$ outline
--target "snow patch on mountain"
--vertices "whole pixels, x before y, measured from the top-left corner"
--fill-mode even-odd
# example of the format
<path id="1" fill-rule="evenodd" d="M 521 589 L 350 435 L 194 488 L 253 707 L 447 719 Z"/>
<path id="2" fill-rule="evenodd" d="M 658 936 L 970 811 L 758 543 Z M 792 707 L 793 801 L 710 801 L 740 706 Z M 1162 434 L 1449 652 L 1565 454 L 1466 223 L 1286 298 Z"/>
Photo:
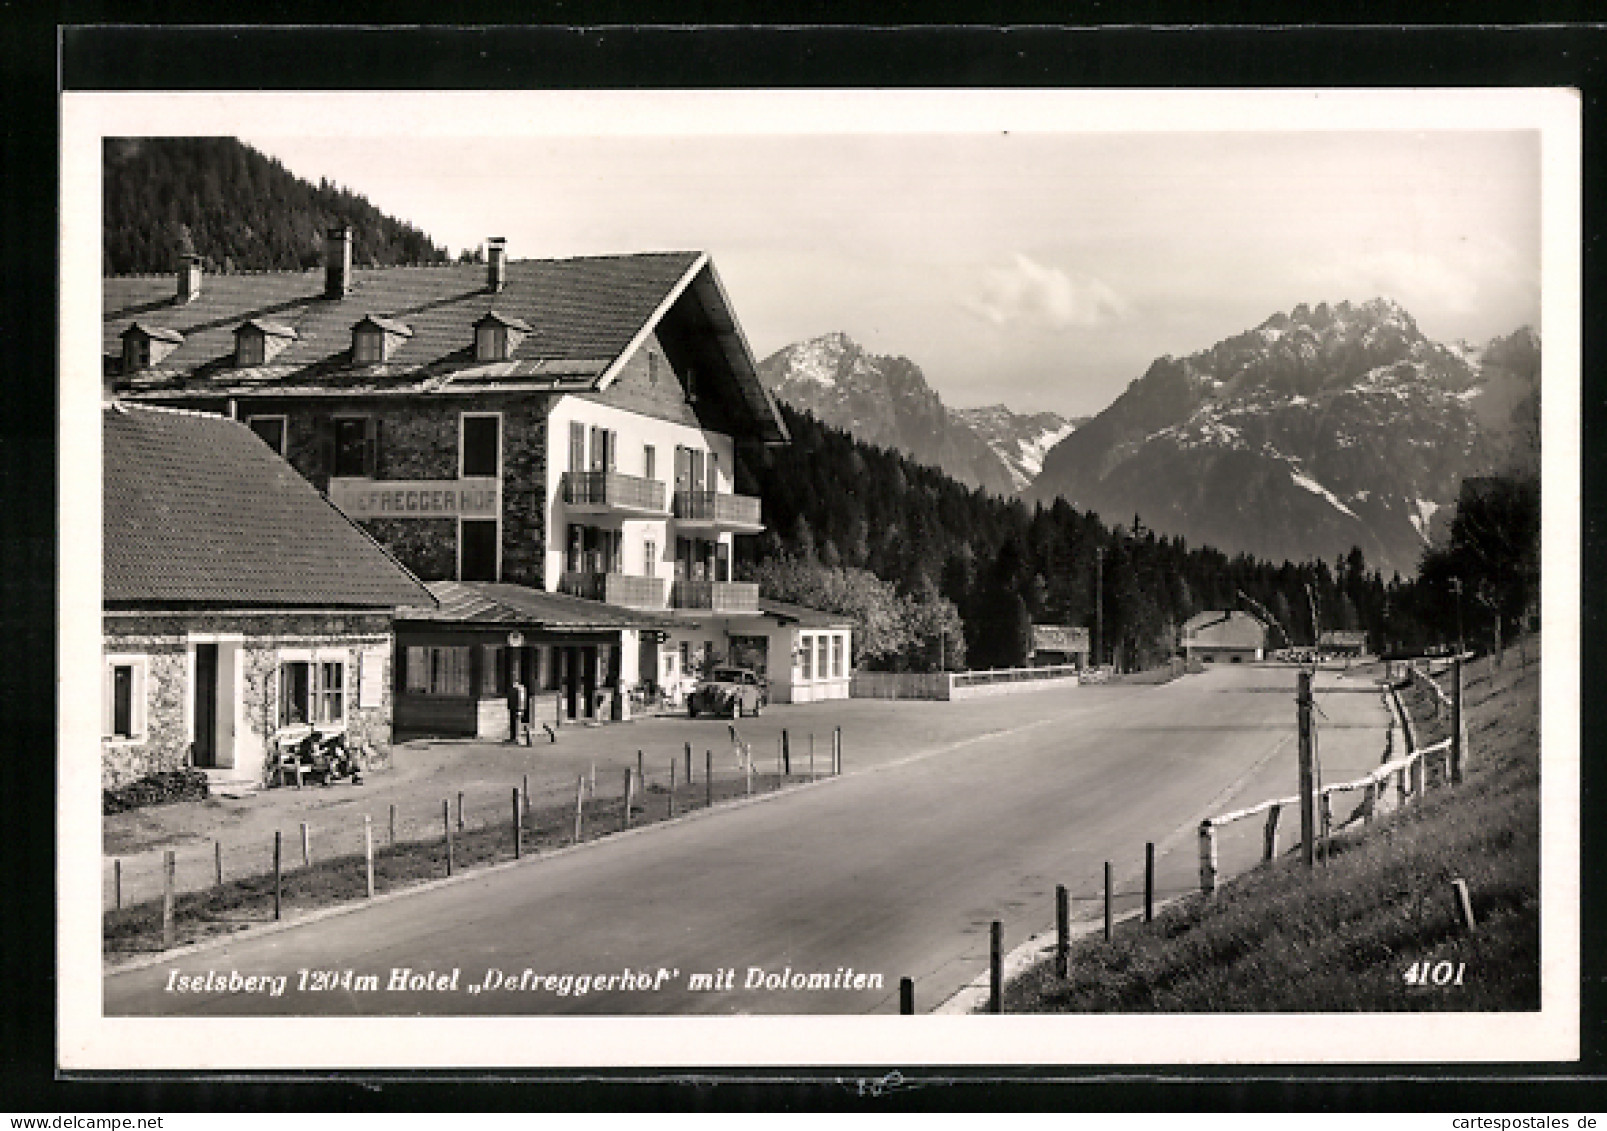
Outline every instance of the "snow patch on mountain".
<path id="1" fill-rule="evenodd" d="M 1441 508 L 1441 504 L 1434 501 L 1418 497 L 1413 501 L 1414 511 L 1409 517 L 1414 528 L 1426 544 L 1429 540 L 1430 525 L 1436 512 Z"/>
<path id="2" fill-rule="evenodd" d="M 1356 518 L 1355 512 L 1323 485 L 1301 472 L 1291 468 L 1290 475 L 1295 484 L 1306 490 L 1323 498 L 1338 510 L 1352 518 Z"/>

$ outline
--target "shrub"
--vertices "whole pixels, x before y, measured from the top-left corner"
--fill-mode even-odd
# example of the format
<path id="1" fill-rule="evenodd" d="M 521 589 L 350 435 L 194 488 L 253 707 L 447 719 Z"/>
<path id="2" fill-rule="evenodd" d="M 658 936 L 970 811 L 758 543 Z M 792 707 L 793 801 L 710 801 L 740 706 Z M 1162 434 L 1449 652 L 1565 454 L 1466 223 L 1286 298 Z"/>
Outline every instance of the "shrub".
<path id="1" fill-rule="evenodd" d="M 208 780 L 204 772 L 193 768 L 153 773 L 119 788 L 103 790 L 103 816 L 148 806 L 187 800 L 205 800 L 209 794 Z"/>

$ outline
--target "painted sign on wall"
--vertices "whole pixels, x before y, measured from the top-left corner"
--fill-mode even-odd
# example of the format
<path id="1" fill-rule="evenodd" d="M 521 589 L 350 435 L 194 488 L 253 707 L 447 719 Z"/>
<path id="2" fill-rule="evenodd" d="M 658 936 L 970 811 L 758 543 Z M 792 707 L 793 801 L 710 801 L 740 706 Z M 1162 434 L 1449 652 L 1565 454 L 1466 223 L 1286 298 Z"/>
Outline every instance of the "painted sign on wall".
<path id="1" fill-rule="evenodd" d="M 388 481 L 331 479 L 329 489 L 329 500 L 350 518 L 439 518 L 444 517 L 497 518 L 500 513 L 500 480 L 462 481 Z"/>

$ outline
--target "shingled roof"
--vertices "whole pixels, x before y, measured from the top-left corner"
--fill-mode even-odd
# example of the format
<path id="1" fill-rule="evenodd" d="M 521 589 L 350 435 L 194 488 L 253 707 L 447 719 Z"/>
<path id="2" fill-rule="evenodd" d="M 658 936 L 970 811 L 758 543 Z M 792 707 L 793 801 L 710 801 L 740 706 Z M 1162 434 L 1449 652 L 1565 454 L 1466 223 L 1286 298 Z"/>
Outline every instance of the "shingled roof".
<path id="1" fill-rule="evenodd" d="M 214 415 L 112 403 L 103 412 L 103 600 L 108 608 L 176 607 L 389 609 L 401 605 L 434 604 L 430 591 L 242 424 Z"/>
<path id="2" fill-rule="evenodd" d="M 462 624 L 524 626 L 561 629 L 672 629 L 680 623 L 670 618 L 631 610 L 600 602 L 508 583 L 484 582 L 432 581 L 426 587 L 439 603 L 437 607 L 404 609 L 398 611 L 398 619 Z"/>
<path id="3" fill-rule="evenodd" d="M 788 439 L 775 402 L 758 378 L 753 359 L 707 254 L 687 251 L 510 262 L 501 289 L 489 289 L 483 264 L 354 269 L 351 288 L 341 297 L 327 298 L 323 270 L 207 275 L 199 295 L 185 303 L 175 300 L 173 276 L 111 277 L 103 280 L 103 353 L 123 393 L 157 399 L 201 392 L 217 396 L 362 392 L 450 393 L 491 388 L 578 391 L 605 388 L 616 371 L 672 307 L 694 313 L 717 344 L 743 404 L 768 440 Z M 183 334 L 182 344 L 148 370 L 115 375 L 121 335 L 133 323 Z M 235 329 L 255 318 L 294 330 L 296 339 L 265 365 L 235 368 Z M 393 320 L 412 333 L 393 343 L 383 364 L 355 365 L 351 360 L 352 328 L 365 318 Z M 512 325 L 529 327 L 507 361 L 476 362 L 473 326 L 491 312 Z"/>

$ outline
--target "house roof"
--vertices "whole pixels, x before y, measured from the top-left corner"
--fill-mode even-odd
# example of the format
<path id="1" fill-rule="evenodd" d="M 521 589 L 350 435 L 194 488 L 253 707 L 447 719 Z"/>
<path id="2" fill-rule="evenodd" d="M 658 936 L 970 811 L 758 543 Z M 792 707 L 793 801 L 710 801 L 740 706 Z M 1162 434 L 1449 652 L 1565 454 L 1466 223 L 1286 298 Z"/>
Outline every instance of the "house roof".
<path id="1" fill-rule="evenodd" d="M 600 602 L 508 583 L 436 581 L 425 585 L 438 604 L 434 607 L 410 608 L 398 611 L 399 620 L 518 626 L 560 629 L 672 629 L 680 623 L 668 617 L 639 612 Z"/>
<path id="2" fill-rule="evenodd" d="M 278 323 L 258 318 L 247 319 L 236 328 L 236 332 L 251 328 L 269 336 L 292 338 L 297 337 L 296 331 L 291 327 Z"/>
<path id="3" fill-rule="evenodd" d="M 103 601 L 121 607 L 204 606 L 298 608 L 386 608 L 434 601 L 420 582 L 243 425 L 219 416 L 115 403 L 103 410 Z"/>
<path id="4" fill-rule="evenodd" d="M 762 613 L 775 617 L 784 624 L 793 624 L 807 628 L 837 628 L 852 627 L 853 621 L 844 615 L 823 611 L 799 605 L 760 597 L 757 605 Z"/>
<path id="5" fill-rule="evenodd" d="M 1232 611 L 1208 611 L 1197 614 L 1183 624 L 1182 633 L 1184 644 L 1192 647 L 1261 648 L 1265 646 L 1267 628 L 1258 618 L 1246 612 L 1236 610 Z"/>
<path id="6" fill-rule="evenodd" d="M 758 378 L 753 357 L 707 255 L 686 251 L 567 259 L 510 261 L 502 289 L 489 290 L 483 264 L 353 269 L 350 289 L 343 297 L 325 298 L 323 270 L 209 275 L 195 299 L 178 302 L 171 274 L 103 279 L 103 356 L 121 356 L 118 338 L 133 322 L 183 334 L 180 346 L 151 369 L 118 377 L 120 392 L 145 399 L 390 392 L 439 394 L 491 390 L 600 391 L 673 308 L 679 318 L 695 318 L 760 439 L 779 442 L 789 439 L 774 399 Z M 296 340 L 262 367 L 234 368 L 233 332 L 249 319 L 270 319 L 296 331 Z M 412 335 L 394 345 L 384 363 L 356 366 L 351 363 L 351 328 L 367 316 L 406 325 Z M 531 327 L 506 361 L 476 362 L 472 327 L 494 309 L 501 319 Z"/>

